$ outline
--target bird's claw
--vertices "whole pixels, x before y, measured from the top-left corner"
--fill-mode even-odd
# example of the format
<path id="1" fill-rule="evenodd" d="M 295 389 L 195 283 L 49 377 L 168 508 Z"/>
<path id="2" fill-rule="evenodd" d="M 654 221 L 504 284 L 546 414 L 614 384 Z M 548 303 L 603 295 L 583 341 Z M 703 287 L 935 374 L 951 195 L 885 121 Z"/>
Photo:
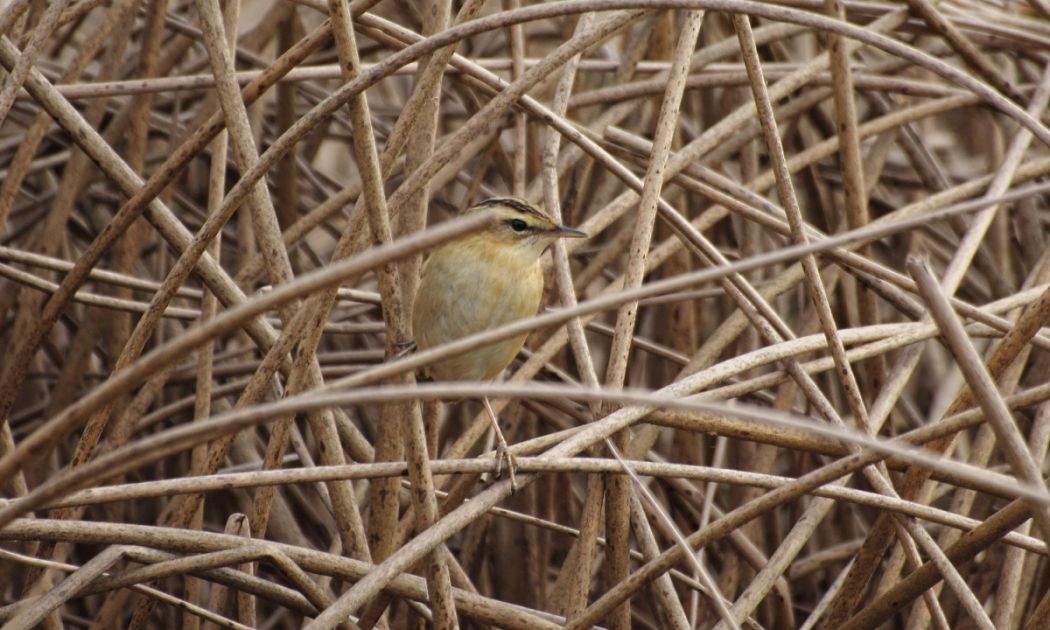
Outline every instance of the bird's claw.
<path id="1" fill-rule="evenodd" d="M 487 479 L 486 482 L 498 480 L 502 477 L 503 470 L 505 465 L 508 472 L 509 479 L 511 483 L 512 492 L 516 492 L 518 488 L 515 471 L 517 466 L 516 458 L 510 451 L 506 442 L 498 441 L 495 450 L 495 469 L 490 475 L 486 474 Z"/>
<path id="2" fill-rule="evenodd" d="M 500 430 L 496 416 L 487 397 L 482 397 L 482 401 L 491 424 L 496 442 L 496 469 L 491 479 L 497 479 L 501 476 L 504 459 L 506 460 L 512 489 L 512 493 L 517 491 L 518 487 L 515 474 L 516 462 L 514 457 L 511 453 L 505 438 Z"/>
<path id="3" fill-rule="evenodd" d="M 504 462 L 506 462 L 509 478 L 512 488 L 512 492 L 516 492 L 518 488 L 515 472 L 517 464 L 515 456 L 510 451 L 505 442 L 497 445 L 495 454 L 496 460 L 496 469 L 493 478 L 496 479 L 501 478 Z"/>

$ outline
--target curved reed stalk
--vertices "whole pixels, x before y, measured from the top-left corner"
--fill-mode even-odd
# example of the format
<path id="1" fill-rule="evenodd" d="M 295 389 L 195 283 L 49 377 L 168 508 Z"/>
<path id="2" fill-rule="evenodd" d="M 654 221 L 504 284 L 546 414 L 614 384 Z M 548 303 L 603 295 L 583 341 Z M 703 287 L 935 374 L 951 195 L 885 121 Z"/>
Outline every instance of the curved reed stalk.
<path id="1" fill-rule="evenodd" d="M 908 0 L 907 6 L 835 0 L 769 3 L 740 0 L 596 0 L 409 3 L 377 0 L 14 2 L 0 7 L 0 576 L 0 622 L 14 628 L 92 623 L 97 627 L 412 627 L 781 627 L 1032 628 L 1050 625 L 1050 493 L 1043 477 L 1050 436 L 1050 253 L 1045 178 L 1050 172 L 1046 3 Z M 413 294 L 425 251 L 480 226 L 454 211 L 490 195 L 524 195 L 591 237 L 552 248 L 544 309 L 535 316 L 423 352 L 405 353 Z M 501 383 L 415 384 L 413 373 L 431 362 L 524 332 L 530 340 Z M 518 491 L 495 479 L 480 395 L 490 396 L 518 460 Z"/>

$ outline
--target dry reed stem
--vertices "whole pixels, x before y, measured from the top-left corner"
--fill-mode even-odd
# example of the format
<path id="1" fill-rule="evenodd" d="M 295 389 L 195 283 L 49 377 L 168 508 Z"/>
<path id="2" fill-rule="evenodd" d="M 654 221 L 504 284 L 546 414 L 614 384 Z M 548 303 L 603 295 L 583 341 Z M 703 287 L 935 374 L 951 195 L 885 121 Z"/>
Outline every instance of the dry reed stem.
<path id="1" fill-rule="evenodd" d="M 1050 173 L 1046 4 L 909 0 L 906 6 L 824 0 L 772 4 L 738 0 L 599 0 L 401 3 L 372 0 L 213 2 L 14 2 L 0 11 L 0 545 L 0 619 L 9 626 L 250 627 L 630 627 L 1038 627 L 1050 618 L 1045 461 L 1050 430 L 1050 288 L 1045 176 Z M 552 247 L 546 306 L 540 314 L 427 351 L 400 356 L 425 250 L 479 227 L 448 212 L 495 193 L 523 195 L 591 237 Z M 534 334 L 504 383 L 414 384 L 416 369 L 522 332 Z M 483 442 L 488 422 L 466 398 L 491 396 L 519 462 L 518 493 L 506 482 L 478 485 L 494 464 Z M 930 262 L 915 282 L 904 267 L 912 254 Z"/>

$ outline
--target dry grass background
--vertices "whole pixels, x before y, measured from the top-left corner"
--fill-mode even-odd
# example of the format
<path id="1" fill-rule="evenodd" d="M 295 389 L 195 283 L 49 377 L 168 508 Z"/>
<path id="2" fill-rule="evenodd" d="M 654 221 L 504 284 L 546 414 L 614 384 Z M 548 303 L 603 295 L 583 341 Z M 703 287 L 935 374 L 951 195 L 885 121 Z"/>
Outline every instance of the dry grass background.
<path id="1" fill-rule="evenodd" d="M 631 628 L 1050 628 L 1050 497 L 1042 474 L 1050 433 L 1050 299 L 1045 176 L 1050 172 L 1050 6 L 1043 0 L 887 2 L 699 0 L 447 1 L 8 0 L 0 5 L 0 287 L 0 592 L 3 627 L 388 627 Z M 425 249 L 474 227 L 453 211 L 494 194 L 524 195 L 592 236 L 551 250 L 545 312 L 489 335 L 534 331 L 502 384 L 414 384 L 415 367 L 484 340 L 481 335 L 433 352 L 399 355 Z M 518 459 L 520 490 L 481 474 L 492 470 L 491 439 L 477 396 L 491 396 Z"/>

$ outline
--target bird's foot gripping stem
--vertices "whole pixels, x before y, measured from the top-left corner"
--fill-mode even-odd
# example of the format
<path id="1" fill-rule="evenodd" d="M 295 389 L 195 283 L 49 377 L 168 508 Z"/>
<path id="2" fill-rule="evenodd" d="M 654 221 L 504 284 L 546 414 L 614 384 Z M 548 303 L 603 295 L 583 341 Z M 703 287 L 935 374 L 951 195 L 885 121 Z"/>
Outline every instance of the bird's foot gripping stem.
<path id="1" fill-rule="evenodd" d="M 496 437 L 496 468 L 493 478 L 496 479 L 501 478 L 504 462 L 506 465 L 513 492 L 516 492 L 518 488 L 515 471 L 517 464 L 514 455 L 510 452 L 509 447 L 499 426 L 494 412 L 486 396 L 482 399 Z"/>

